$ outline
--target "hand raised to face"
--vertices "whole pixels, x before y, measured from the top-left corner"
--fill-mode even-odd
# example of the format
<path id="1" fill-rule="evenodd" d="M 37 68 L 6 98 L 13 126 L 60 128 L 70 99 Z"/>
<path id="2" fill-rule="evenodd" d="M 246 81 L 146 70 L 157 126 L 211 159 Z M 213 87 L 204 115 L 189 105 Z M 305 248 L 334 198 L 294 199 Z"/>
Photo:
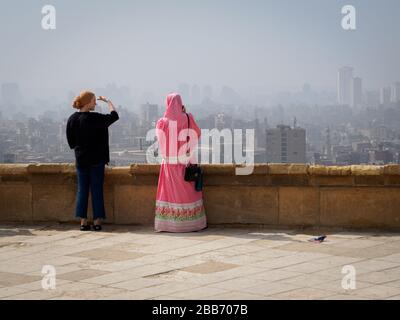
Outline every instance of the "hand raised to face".
<path id="1" fill-rule="evenodd" d="M 102 96 L 100 96 L 99 95 L 98 100 L 105 102 L 108 102 L 109 101 L 106 97 Z"/>

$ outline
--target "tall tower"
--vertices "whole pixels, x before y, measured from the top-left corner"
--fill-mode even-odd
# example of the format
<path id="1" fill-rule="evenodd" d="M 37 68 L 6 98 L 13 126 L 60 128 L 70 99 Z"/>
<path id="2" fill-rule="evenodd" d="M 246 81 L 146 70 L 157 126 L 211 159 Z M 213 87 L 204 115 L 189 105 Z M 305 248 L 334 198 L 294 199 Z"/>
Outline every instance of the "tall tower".
<path id="1" fill-rule="evenodd" d="M 390 103 L 391 99 L 392 91 L 391 92 L 391 87 L 382 87 L 380 91 L 380 103 L 384 105 Z"/>
<path id="2" fill-rule="evenodd" d="M 391 92 L 391 101 L 394 103 L 400 102 L 400 82 L 396 82 L 392 85 Z"/>
<path id="3" fill-rule="evenodd" d="M 146 104 L 141 105 L 141 113 L 140 115 L 141 119 L 141 124 L 144 126 L 154 126 L 156 121 L 158 120 L 158 105 L 154 104 L 151 104 L 147 102 Z"/>
<path id="4" fill-rule="evenodd" d="M 343 67 L 338 70 L 337 89 L 337 95 L 338 103 L 342 105 L 351 105 L 351 100 L 352 94 L 351 96 L 353 77 L 353 68 L 351 67 Z"/>
<path id="5" fill-rule="evenodd" d="M 326 153 L 328 160 L 332 160 L 332 151 L 331 140 L 330 129 L 328 126 L 326 133 Z"/>
<path id="6" fill-rule="evenodd" d="M 362 95 L 363 97 L 362 90 L 362 79 L 358 77 L 356 77 L 352 79 L 351 101 L 351 106 L 354 107 L 361 107 L 362 105 Z"/>

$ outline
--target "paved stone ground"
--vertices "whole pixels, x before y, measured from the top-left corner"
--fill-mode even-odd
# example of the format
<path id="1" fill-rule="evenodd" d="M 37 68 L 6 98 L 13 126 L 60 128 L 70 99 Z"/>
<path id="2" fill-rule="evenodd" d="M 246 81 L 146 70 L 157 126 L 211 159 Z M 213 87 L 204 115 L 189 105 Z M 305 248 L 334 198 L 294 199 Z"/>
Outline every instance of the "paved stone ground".
<path id="1" fill-rule="evenodd" d="M 105 226 L 104 232 L 80 232 L 75 225 L 2 225 L 0 229 L 0 299 L 234 299 L 400 299 L 400 233 L 388 233 L 330 232 L 326 241 L 320 244 L 307 241 L 313 235 L 304 231 L 288 230 L 275 230 L 255 228 L 210 228 L 201 232 L 180 234 L 154 233 L 152 228 L 117 226 Z M 56 290 L 42 290 L 42 268 L 45 264 L 56 267 Z M 346 265 L 352 265 L 356 271 L 356 290 L 346 290 L 342 288 L 342 268 Z"/>

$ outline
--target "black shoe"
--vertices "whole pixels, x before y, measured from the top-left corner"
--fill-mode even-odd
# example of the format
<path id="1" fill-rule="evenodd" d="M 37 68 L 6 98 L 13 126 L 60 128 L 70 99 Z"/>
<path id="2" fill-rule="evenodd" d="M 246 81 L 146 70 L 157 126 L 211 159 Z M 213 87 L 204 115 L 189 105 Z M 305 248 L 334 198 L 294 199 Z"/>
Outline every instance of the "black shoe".
<path id="1" fill-rule="evenodd" d="M 101 231 L 102 230 L 102 226 L 100 225 L 93 225 L 93 230 L 96 231 Z"/>
<path id="2" fill-rule="evenodd" d="M 90 225 L 81 225 L 80 228 L 81 231 L 90 231 L 91 229 Z"/>

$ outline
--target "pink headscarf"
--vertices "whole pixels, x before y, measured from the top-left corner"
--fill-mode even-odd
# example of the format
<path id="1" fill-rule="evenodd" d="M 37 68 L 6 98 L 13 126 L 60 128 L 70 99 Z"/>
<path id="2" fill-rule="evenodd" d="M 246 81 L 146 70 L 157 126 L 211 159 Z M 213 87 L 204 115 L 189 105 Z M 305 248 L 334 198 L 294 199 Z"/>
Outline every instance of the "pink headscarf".
<path id="1" fill-rule="evenodd" d="M 177 120 L 178 122 L 183 119 L 186 119 L 186 116 L 182 110 L 183 103 L 180 95 L 176 93 L 170 93 L 166 98 L 166 110 L 164 114 L 164 117 L 172 120 Z"/>
<path id="2" fill-rule="evenodd" d="M 177 141 L 173 143 L 172 149 L 170 149 L 169 142 L 170 129 L 168 125 L 171 120 L 176 122 L 176 126 L 177 132 L 173 135 L 176 139 L 181 130 L 188 128 L 188 121 L 186 113 L 182 111 L 182 105 L 183 107 L 181 96 L 177 93 L 172 93 L 167 95 L 166 102 L 166 110 L 163 118 L 159 119 L 156 126 L 157 129 L 162 131 L 166 134 L 166 140 L 160 137 L 160 131 L 156 133 L 160 144 L 160 148 L 161 154 L 169 156 L 171 151 L 175 156 L 177 151 L 186 141 Z M 200 129 L 194 120 L 193 116 L 189 112 L 190 124 L 190 128 L 196 131 L 197 137 L 200 137 Z"/>

